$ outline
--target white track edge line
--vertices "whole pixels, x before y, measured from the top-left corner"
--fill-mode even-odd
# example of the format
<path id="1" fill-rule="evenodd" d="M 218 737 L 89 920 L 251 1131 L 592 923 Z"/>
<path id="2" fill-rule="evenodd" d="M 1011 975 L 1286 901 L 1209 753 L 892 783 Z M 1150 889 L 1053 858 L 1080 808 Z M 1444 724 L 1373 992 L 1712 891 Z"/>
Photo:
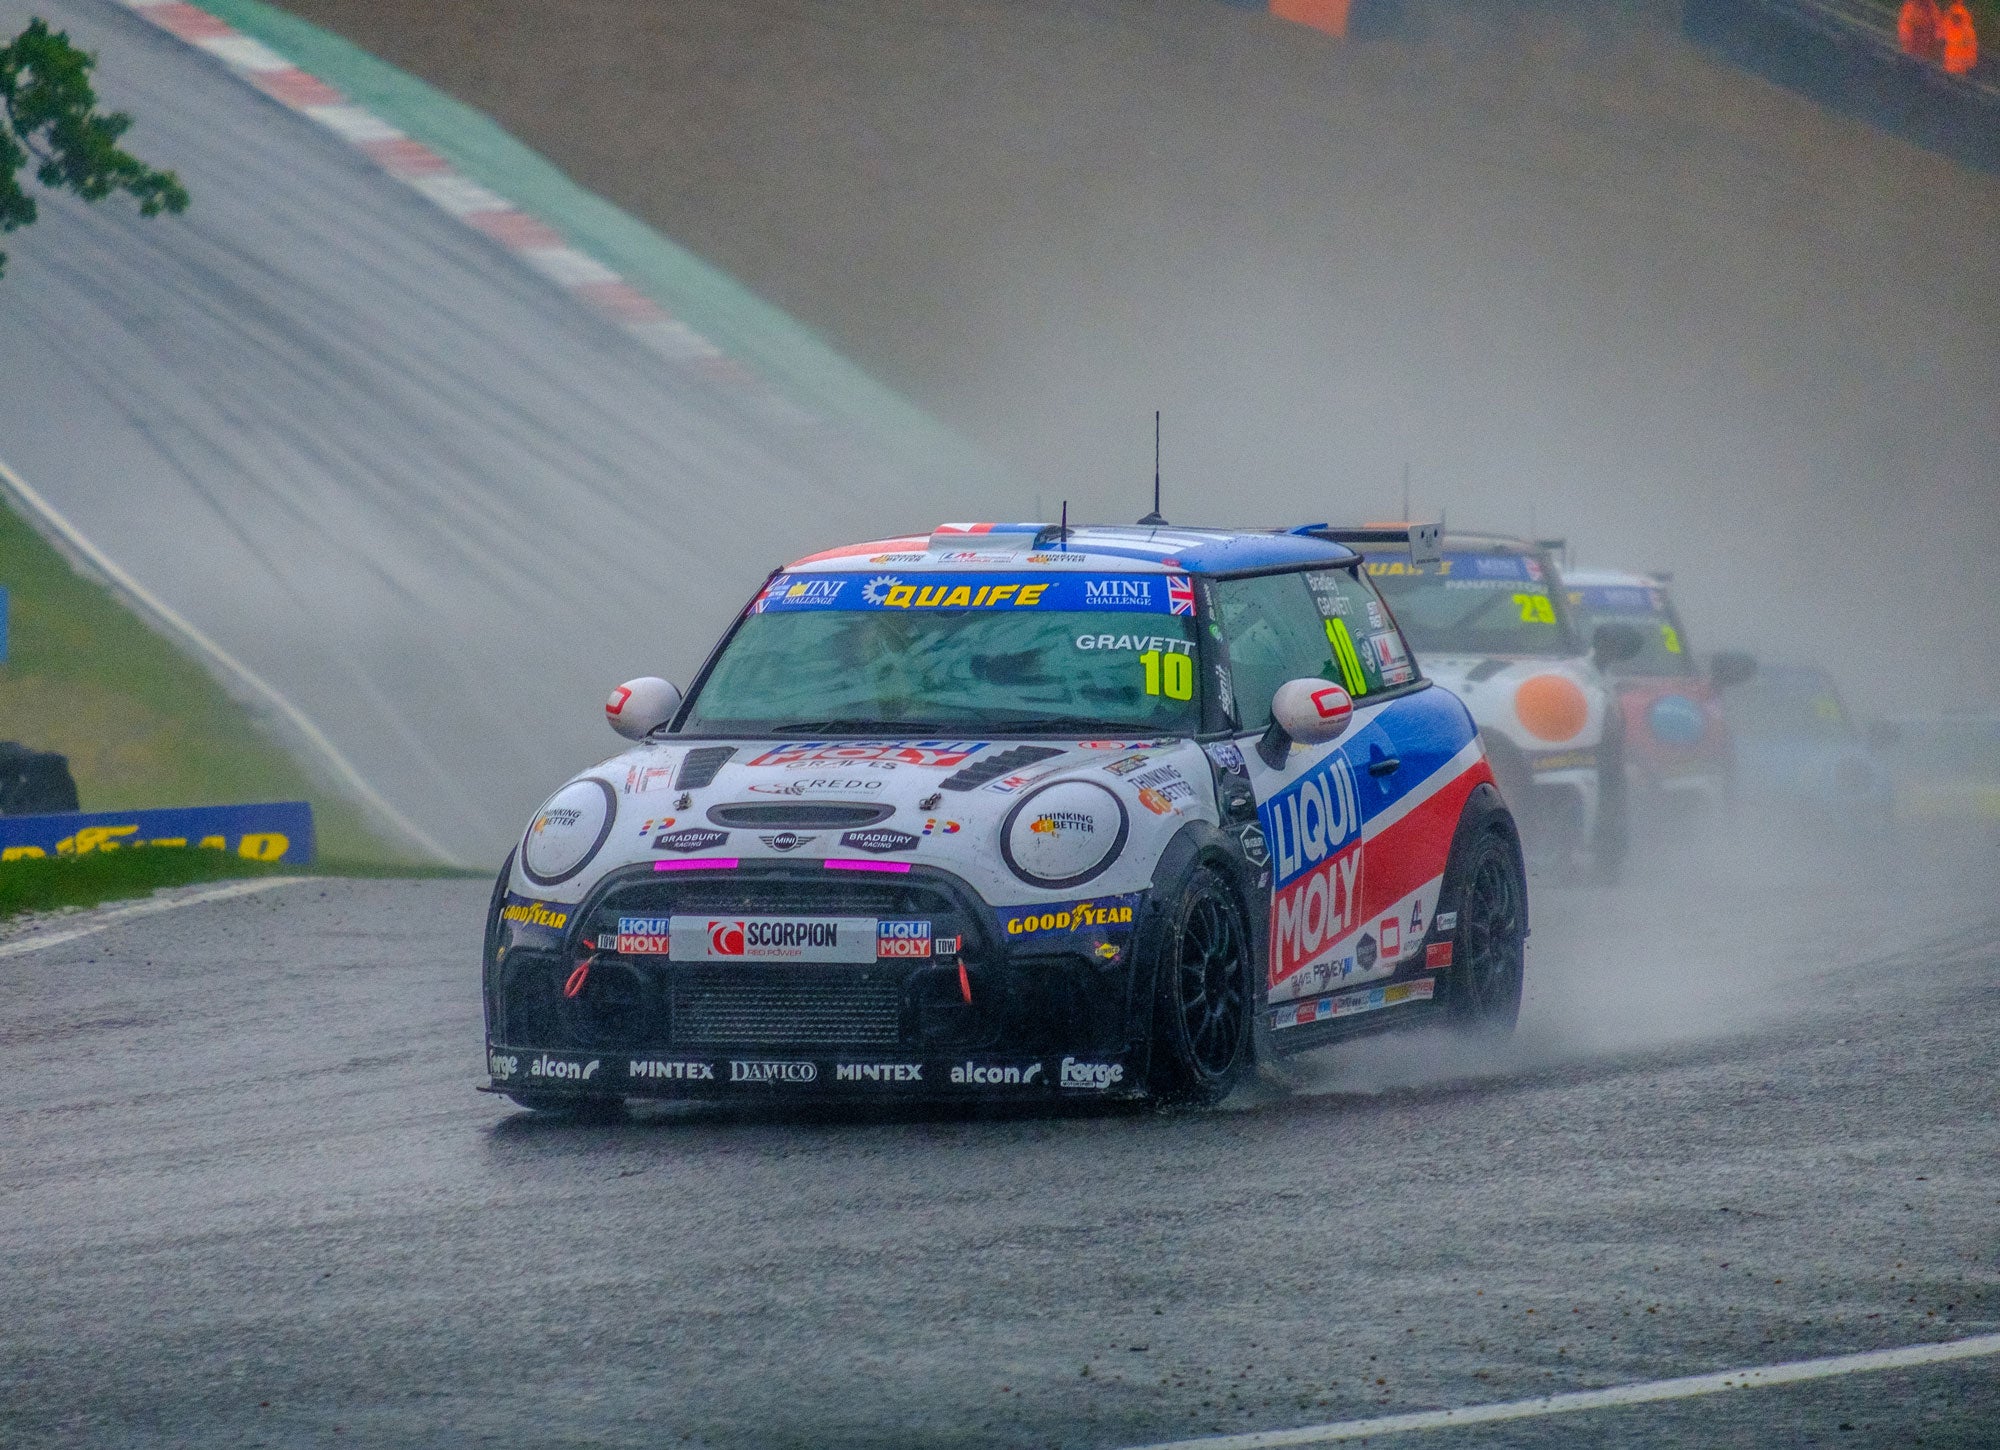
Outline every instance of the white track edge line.
<path id="1" fill-rule="evenodd" d="M 149 900 L 137 904 L 101 909 L 77 925 L 35 932 L 23 938 L 0 943 L 0 959 L 17 956 L 78 940 L 132 919 L 186 907 L 241 897 L 310 879 L 297 876 L 286 876 L 222 885 L 174 897 Z"/>
<path id="2" fill-rule="evenodd" d="M 141 606 L 280 713 L 322 757 L 335 774 L 372 809 L 433 858 L 456 868 L 464 864 L 383 797 L 308 716 L 275 688 L 154 595 L 105 554 L 68 519 L 0 459 L 0 484 Z"/>
<path id="3" fill-rule="evenodd" d="M 1278 1450 L 1282 1447 L 1312 1446 L 1379 1435 L 1434 1430 L 1606 1408 L 1636 1405 L 1843 1376 L 2000 1355 L 2000 1332 L 1957 1340 L 1768 1365 L 1521 1400 L 1437 1411 L 1418 1412 L 1287 1429 L 1161 1442 L 1134 1450 Z"/>

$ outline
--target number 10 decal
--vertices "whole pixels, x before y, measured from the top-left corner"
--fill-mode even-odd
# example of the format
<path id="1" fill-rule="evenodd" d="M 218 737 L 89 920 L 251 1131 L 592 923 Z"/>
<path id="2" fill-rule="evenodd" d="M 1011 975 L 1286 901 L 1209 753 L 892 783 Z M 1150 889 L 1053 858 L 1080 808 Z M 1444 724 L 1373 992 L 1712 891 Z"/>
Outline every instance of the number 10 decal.
<path id="1" fill-rule="evenodd" d="M 1150 696 L 1159 696 L 1182 701 L 1192 700 L 1193 692 L 1193 663 L 1192 655 L 1149 650 L 1138 656 L 1145 670 L 1145 693 Z"/>

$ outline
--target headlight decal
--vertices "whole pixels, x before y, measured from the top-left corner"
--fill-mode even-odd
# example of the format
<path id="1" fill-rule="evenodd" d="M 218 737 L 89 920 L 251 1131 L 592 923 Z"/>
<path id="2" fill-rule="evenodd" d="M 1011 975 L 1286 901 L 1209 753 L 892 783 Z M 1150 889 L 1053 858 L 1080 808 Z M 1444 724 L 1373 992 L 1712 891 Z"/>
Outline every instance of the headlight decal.
<path id="1" fill-rule="evenodd" d="M 608 782 L 592 777 L 571 782 L 550 798 L 536 815 L 524 835 L 519 858 L 524 874 L 539 886 L 554 886 L 575 877 L 592 860 L 609 836 L 616 817 L 616 794 Z"/>
<path id="2" fill-rule="evenodd" d="M 1006 865 L 1020 879 L 1045 888 L 1066 889 L 1086 883 L 1100 875 L 1119 857 L 1129 833 L 1129 821 L 1123 802 L 1111 789 L 1091 781 L 1061 780 L 1031 791 L 1008 813 L 1001 830 L 1001 852 Z"/>

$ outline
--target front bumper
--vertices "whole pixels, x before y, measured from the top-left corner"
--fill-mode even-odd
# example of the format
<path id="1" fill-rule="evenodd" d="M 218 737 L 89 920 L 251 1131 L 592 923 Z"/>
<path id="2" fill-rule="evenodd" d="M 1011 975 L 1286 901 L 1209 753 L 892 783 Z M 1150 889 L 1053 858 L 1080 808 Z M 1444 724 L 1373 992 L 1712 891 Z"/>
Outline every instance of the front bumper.
<path id="1" fill-rule="evenodd" d="M 1134 980 L 1132 943 L 1141 904 L 1084 928 L 1007 932 L 1011 912 L 995 912 L 954 875 L 933 869 L 837 878 L 818 863 L 745 862 L 736 870 L 658 875 L 645 867 L 612 876 L 573 913 L 563 933 L 496 931 L 485 974 L 489 1071 L 494 1089 L 513 1094 L 715 1099 L 741 1096 L 883 1098 L 1121 1096 L 1138 1092 L 1145 1078 L 1145 994 Z M 928 923 L 932 942 L 958 942 L 952 953 L 857 962 L 682 961 L 597 948 L 615 937 L 618 918 L 778 914 L 916 920 Z M 586 960 L 589 966 L 575 995 L 565 993 Z"/>

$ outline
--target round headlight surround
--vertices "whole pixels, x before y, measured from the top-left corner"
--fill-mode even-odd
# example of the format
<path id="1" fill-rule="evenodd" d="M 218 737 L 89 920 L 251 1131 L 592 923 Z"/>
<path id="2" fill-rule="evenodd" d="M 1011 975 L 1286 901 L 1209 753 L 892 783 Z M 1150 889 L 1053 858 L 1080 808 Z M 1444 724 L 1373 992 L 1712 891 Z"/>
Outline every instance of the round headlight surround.
<path id="1" fill-rule="evenodd" d="M 610 783 L 595 777 L 587 777 L 566 783 L 539 808 L 523 836 L 518 859 L 524 875 L 535 884 L 545 887 L 560 885 L 582 872 L 595 857 L 609 838 L 617 818 L 617 795 Z M 532 847 L 536 824 L 563 796 L 581 786 L 596 786 L 603 796 L 603 819 L 590 846 L 570 865 L 552 874 L 541 873 L 534 865 Z"/>
<path id="2" fill-rule="evenodd" d="M 1022 881 L 1042 889 L 1066 890 L 1086 884 L 1104 874 L 1120 857 L 1129 836 L 1130 820 L 1123 801 L 1116 792 L 1099 782 L 1072 778 L 1039 785 L 1022 798 L 1008 813 L 1000 827 L 1000 849 L 1003 860 L 1011 872 Z M 1022 815 L 1040 798 L 1060 789 L 1078 787 L 1100 793 L 1107 799 L 1116 815 L 1117 825 L 1113 841 L 1088 869 L 1058 878 L 1036 875 L 1021 864 L 1013 849 L 1014 830 Z"/>

